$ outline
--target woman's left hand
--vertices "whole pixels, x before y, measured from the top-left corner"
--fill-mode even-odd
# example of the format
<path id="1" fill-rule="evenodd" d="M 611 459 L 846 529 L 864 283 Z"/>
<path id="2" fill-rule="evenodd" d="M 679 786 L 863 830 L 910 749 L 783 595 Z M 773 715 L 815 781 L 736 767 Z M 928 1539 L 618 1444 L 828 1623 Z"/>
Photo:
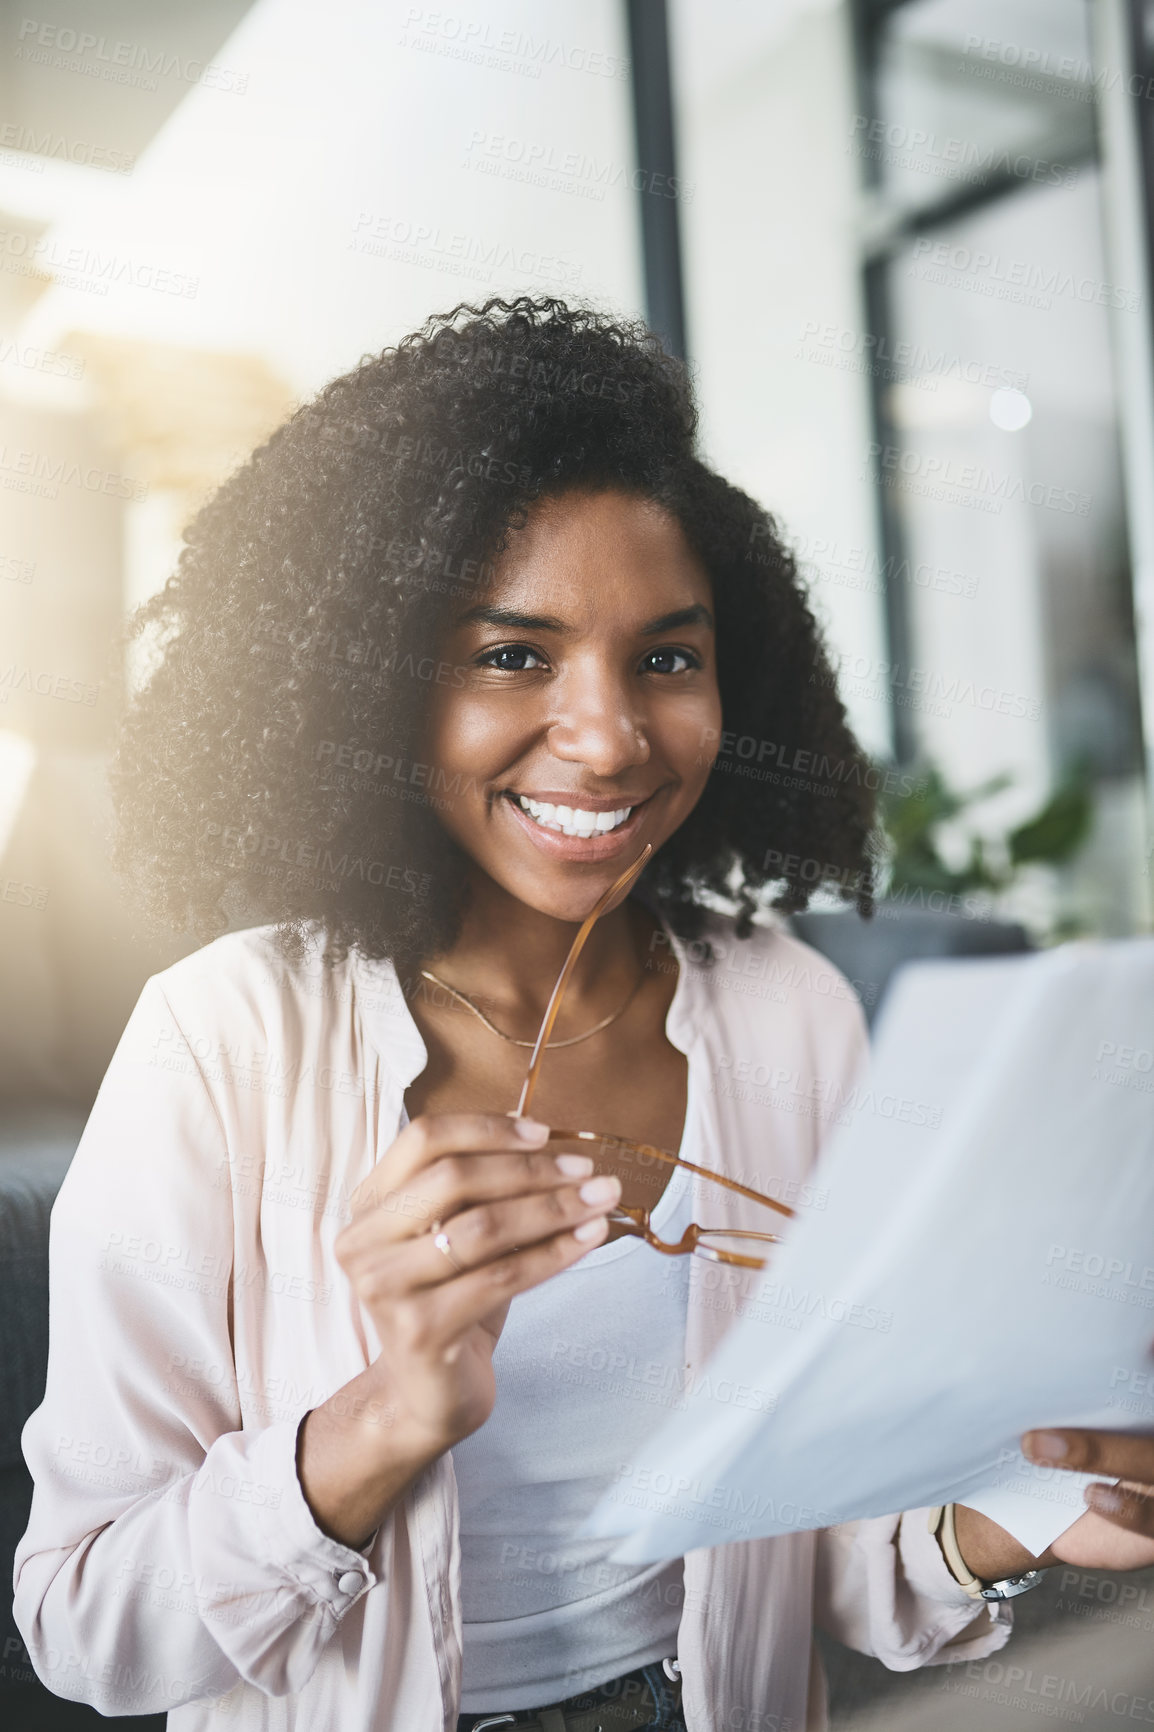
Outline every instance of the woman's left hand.
<path id="1" fill-rule="evenodd" d="M 1020 1443 L 1024 1456 L 1038 1466 L 1098 1474 L 1123 1482 L 1119 1486 L 1097 1484 L 1085 1487 L 1084 1496 L 1089 1508 L 1036 1559 L 997 1523 L 962 1504 L 956 1508 L 956 1533 L 961 1554 L 973 1574 L 990 1581 L 1059 1563 L 1119 1573 L 1154 1565 L 1154 1435 L 1066 1428 L 1026 1432 Z"/>
<path id="2" fill-rule="evenodd" d="M 1038 1465 L 1101 1475 L 1123 1482 L 1118 1485 L 1096 1484 L 1085 1487 L 1084 1496 L 1090 1510 L 1054 1541 L 1044 1558 L 1081 1567 L 1113 1571 L 1126 1571 L 1154 1565 L 1154 1435 L 1066 1428 L 1027 1432 L 1020 1443 L 1024 1455 Z"/>

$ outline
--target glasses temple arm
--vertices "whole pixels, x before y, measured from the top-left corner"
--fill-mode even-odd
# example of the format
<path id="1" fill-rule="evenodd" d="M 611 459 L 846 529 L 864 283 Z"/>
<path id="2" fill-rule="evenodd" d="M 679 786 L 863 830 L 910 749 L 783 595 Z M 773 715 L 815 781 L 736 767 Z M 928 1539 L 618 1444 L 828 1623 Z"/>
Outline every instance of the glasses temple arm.
<path id="1" fill-rule="evenodd" d="M 621 892 L 629 889 L 652 853 L 652 844 L 647 843 L 641 855 L 602 895 L 579 929 L 553 990 L 530 1060 L 528 1071 L 517 1107 L 509 1116 L 520 1117 L 526 1115 L 534 1091 L 546 1044 L 557 1016 L 565 989 L 577 960 L 592 927 L 611 901 Z"/>
<path id="2" fill-rule="evenodd" d="M 630 1145 L 648 1155 L 672 1165 L 680 1166 L 749 1199 L 763 1204 L 789 1218 L 795 1218 L 796 1212 L 792 1207 L 744 1185 L 737 1181 L 652 1145 L 635 1143 Z M 575 1138 L 576 1133 L 556 1131 L 552 1132 L 553 1138 Z M 606 1137 L 606 1141 L 617 1140 Z"/>
<path id="3" fill-rule="evenodd" d="M 647 1151 L 672 1164 L 681 1166 L 698 1175 L 708 1179 L 748 1199 L 759 1202 L 789 1218 L 794 1218 L 796 1213 L 792 1207 L 744 1185 L 737 1181 L 678 1156 L 672 1156 L 665 1151 L 647 1147 Z"/>

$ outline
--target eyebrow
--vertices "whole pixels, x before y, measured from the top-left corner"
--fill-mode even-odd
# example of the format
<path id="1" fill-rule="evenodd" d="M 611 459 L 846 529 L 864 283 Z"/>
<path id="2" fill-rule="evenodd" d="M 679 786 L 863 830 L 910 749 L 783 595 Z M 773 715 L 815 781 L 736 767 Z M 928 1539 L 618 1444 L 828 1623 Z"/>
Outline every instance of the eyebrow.
<path id="1" fill-rule="evenodd" d="M 480 604 L 459 615 L 456 623 L 461 626 L 474 622 L 512 629 L 551 631 L 564 635 L 571 634 L 573 628 L 556 616 L 536 615 L 509 608 Z M 638 635 L 653 636 L 683 627 L 700 624 L 714 630 L 714 619 L 708 608 L 700 603 L 660 615 L 640 626 Z"/>

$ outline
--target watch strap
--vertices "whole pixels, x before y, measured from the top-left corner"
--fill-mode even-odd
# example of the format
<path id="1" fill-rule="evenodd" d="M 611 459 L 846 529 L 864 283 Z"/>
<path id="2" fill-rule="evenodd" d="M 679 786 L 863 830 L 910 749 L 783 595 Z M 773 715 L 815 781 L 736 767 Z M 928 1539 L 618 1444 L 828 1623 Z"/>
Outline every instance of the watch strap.
<path id="1" fill-rule="evenodd" d="M 963 1559 L 957 1539 L 955 1523 L 955 1503 L 937 1506 L 929 1512 L 929 1530 L 937 1537 L 947 1565 L 961 1587 L 974 1600 L 988 1603 L 1007 1600 L 1038 1586 L 1044 1573 L 1041 1569 L 1033 1569 L 994 1581 L 986 1581 L 974 1575 Z"/>

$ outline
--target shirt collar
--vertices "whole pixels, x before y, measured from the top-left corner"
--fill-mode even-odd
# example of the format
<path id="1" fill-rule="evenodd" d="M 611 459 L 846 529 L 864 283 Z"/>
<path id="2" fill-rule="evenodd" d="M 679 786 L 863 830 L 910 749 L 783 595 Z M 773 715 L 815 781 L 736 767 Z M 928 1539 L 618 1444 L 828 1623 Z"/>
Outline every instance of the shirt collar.
<path id="1" fill-rule="evenodd" d="M 385 1067 L 403 1092 L 428 1064 L 428 1051 L 417 1024 L 405 1000 L 394 963 L 390 959 L 370 960 L 352 951 L 356 998 L 363 1024 Z M 698 1023 L 694 1014 L 700 974 L 683 941 L 672 931 L 660 910 L 646 897 L 645 902 L 663 926 L 666 944 L 678 961 L 678 980 L 666 1015 L 665 1032 L 671 1044 L 688 1057 L 697 1035 Z"/>

